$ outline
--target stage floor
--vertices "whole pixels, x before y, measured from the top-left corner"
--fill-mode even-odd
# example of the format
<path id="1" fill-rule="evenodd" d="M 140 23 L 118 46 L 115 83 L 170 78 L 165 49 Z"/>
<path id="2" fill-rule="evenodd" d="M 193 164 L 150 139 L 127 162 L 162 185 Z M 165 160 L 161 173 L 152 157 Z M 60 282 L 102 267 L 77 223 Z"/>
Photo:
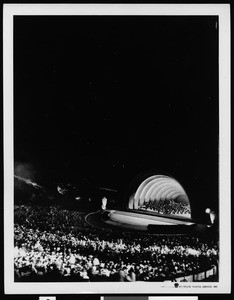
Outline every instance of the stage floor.
<path id="1" fill-rule="evenodd" d="M 139 212 L 140 213 L 135 212 L 115 210 L 108 210 L 104 211 L 100 211 L 87 215 L 86 220 L 89 224 L 98 226 L 103 227 L 114 227 L 122 229 L 142 231 L 147 231 L 149 225 L 158 226 L 167 226 L 185 225 L 187 226 L 195 224 L 193 222 L 187 219 L 182 220 L 178 219 L 169 218 L 164 216 L 163 217 L 156 215 L 150 215 Z"/>

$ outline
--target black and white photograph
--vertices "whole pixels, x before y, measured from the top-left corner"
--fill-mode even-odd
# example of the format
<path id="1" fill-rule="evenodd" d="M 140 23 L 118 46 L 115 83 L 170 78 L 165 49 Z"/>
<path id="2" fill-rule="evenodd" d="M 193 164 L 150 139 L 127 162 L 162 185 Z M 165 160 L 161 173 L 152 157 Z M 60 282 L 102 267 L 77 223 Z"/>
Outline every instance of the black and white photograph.
<path id="1" fill-rule="evenodd" d="M 10 293 L 88 293 L 184 293 L 205 293 L 228 292 L 230 288 L 230 236 L 229 117 L 230 104 L 229 79 L 229 5 L 100 5 L 5 5 L 4 10 L 4 158 L 5 290 Z"/>

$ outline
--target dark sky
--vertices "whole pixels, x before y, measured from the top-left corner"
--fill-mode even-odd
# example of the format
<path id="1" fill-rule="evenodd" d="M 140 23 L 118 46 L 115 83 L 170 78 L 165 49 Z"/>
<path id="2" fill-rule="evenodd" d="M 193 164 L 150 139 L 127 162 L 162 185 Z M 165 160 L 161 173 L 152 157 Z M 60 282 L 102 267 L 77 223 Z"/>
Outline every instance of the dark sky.
<path id="1" fill-rule="evenodd" d="M 48 182 L 59 180 L 76 182 L 81 178 L 86 178 L 94 183 L 124 190 L 131 180 L 140 173 L 152 170 L 157 174 L 167 174 L 176 178 L 186 190 L 189 197 L 200 203 L 207 201 L 217 206 L 218 192 L 218 27 L 217 17 L 179 17 L 120 16 L 28 17 L 16 16 L 14 20 L 14 115 L 15 163 L 31 164 L 38 175 L 38 180 Z"/>

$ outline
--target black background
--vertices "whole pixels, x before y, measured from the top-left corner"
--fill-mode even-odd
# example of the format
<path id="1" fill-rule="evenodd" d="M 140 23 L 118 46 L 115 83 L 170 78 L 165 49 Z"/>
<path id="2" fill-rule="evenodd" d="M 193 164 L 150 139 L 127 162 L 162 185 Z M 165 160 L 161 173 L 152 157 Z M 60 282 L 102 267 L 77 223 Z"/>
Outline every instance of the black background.
<path id="1" fill-rule="evenodd" d="M 186 190 L 193 205 L 193 211 L 202 212 L 208 205 L 218 211 L 218 130 L 219 126 L 218 113 L 218 18 L 214 16 L 168 16 L 164 17 L 136 16 L 14 16 L 14 144 L 15 166 L 29 164 L 33 170 L 33 179 L 44 185 L 49 185 L 56 181 L 75 182 L 86 179 L 98 185 L 110 187 L 123 191 L 137 174 L 150 171 L 172 176 L 178 180 Z"/>

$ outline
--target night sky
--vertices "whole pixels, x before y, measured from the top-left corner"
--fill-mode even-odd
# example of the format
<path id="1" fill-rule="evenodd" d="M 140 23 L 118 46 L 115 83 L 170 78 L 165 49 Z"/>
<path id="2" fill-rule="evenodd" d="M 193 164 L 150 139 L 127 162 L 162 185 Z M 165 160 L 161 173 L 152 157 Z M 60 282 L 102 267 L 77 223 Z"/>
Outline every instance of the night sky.
<path id="1" fill-rule="evenodd" d="M 152 171 L 156 174 L 164 174 L 172 176 L 182 184 L 195 207 L 212 206 L 217 210 L 218 200 L 218 36 L 217 17 L 205 17 L 105 16 L 76 16 L 72 17 L 16 16 L 14 20 L 14 144 L 15 164 L 27 164 L 32 167 L 37 181 L 48 185 L 53 182 L 60 181 L 77 183 L 84 179 L 98 185 L 115 188 L 124 191 L 129 184 L 138 174 Z"/>

